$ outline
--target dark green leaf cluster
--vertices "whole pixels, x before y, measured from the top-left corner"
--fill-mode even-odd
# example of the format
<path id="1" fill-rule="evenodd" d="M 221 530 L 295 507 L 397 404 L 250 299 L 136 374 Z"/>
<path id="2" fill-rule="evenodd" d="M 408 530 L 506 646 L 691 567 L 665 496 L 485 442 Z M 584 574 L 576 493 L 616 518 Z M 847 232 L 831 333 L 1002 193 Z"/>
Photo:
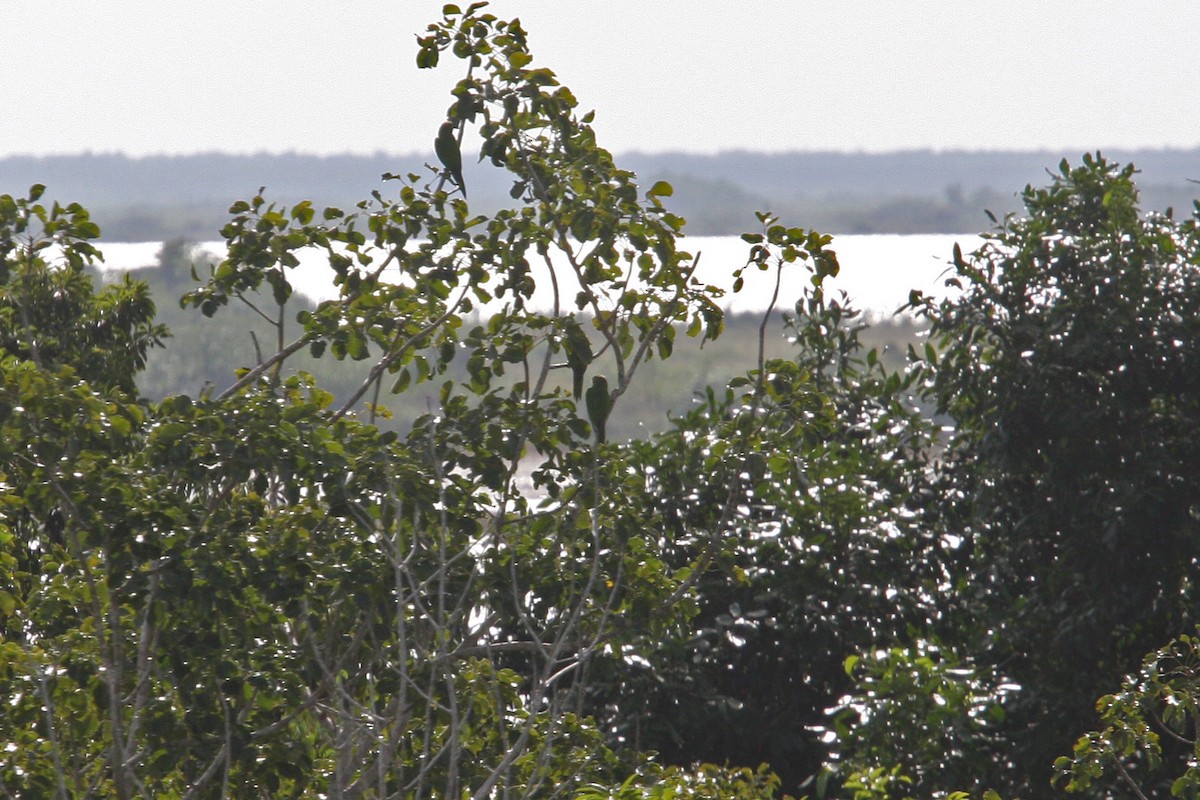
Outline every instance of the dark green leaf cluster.
<path id="1" fill-rule="evenodd" d="M 1096 722 L 1097 696 L 1103 729 L 1078 740 L 1073 757 L 1059 760 L 1066 788 L 1100 797 L 1162 795 L 1169 786 L 1154 783 L 1160 736 L 1170 740 L 1171 758 L 1191 758 L 1193 737 L 1186 715 L 1145 711 L 1163 699 L 1154 685 L 1128 683 L 1120 695 L 1109 695 L 1148 653 L 1192 629 L 1197 612 L 1193 573 L 1200 560 L 1200 471 L 1200 360 L 1196 323 L 1200 313 L 1200 221 L 1140 212 L 1132 169 L 1089 154 L 1075 167 L 1064 161 L 1048 187 L 1024 190 L 1025 215 L 1006 217 L 973 254 L 956 251 L 948 284 L 961 293 L 938 303 L 914 294 L 911 307 L 930 322 L 931 340 L 916 365 L 928 401 L 953 424 L 938 465 L 931 523 L 962 544 L 950 566 L 939 636 L 881 656 L 863 654 L 860 683 L 846 708 L 861 710 L 861 726 L 841 732 L 857 779 L 899 770 L 875 796 L 923 796 L 951 789 L 993 787 L 1021 797 L 1051 797 L 1052 763 Z M 1165 700 L 1187 707 L 1189 688 Z M 1193 791 L 1184 777 L 1173 791 Z M 1186 635 L 1173 648 L 1190 646 Z"/>
<path id="2" fill-rule="evenodd" d="M 1195 220 L 1176 222 L 1170 215 L 1140 214 L 1131 166 L 1122 167 L 1089 155 L 1077 168 L 1064 163 L 1050 186 L 1023 194 L 1029 216 L 1007 220 L 970 259 L 956 257 L 956 279 L 965 289 L 960 300 L 925 308 L 942 355 L 934 368 L 934 397 L 957 424 L 951 452 L 951 480 L 963 495 L 953 518 L 974 541 L 976 580 L 994 621 L 989 648 L 1015 682 L 1025 687 L 1010 719 L 1015 727 L 1048 717 L 1085 725 L 1096 697 L 1115 684 L 1147 653 L 1187 628 L 1197 611 L 1191 581 L 1200 551 L 1196 499 L 1200 494 L 1200 426 L 1200 344 L 1195 323 L 1200 317 L 1200 231 Z M 1017 742 L 1018 763 L 1037 775 L 1069 744 L 1071 732 L 1041 727 Z"/>
<path id="3" fill-rule="evenodd" d="M 130 281 L 104 288 L 97 295 L 85 268 L 102 257 L 90 241 L 99 236 L 99 229 L 90 221 L 87 211 L 75 204 L 64 207 L 55 202 L 50 208 L 38 202 L 45 188 L 35 184 L 26 199 L 0 195 L 0 354 L 29 360 L 47 370 L 70 366 L 81 378 L 100 388 L 133 392 L 135 374 L 145 367 L 147 352 L 169 334 L 163 326 L 153 324 L 155 307 L 144 285 Z"/>
<path id="4" fill-rule="evenodd" d="M 1116 785 L 1137 797 L 1164 796 L 1194 798 L 1200 795 L 1200 771 L 1197 766 L 1200 707 L 1200 652 L 1196 649 L 1200 642 L 1194 633 L 1182 635 L 1146 657 L 1139 671 L 1124 678 L 1119 691 L 1098 699 L 1101 728 L 1079 738 L 1070 755 L 1056 759 L 1056 781 L 1072 792 L 1083 792 L 1099 786 Z"/>
<path id="5" fill-rule="evenodd" d="M 624 741 L 638 748 L 650 747 L 675 764 L 703 760 L 771 764 L 792 792 L 820 769 L 828 753 L 822 738 L 827 709 L 854 684 L 841 665 L 847 656 L 928 630 L 938 622 L 932 596 L 923 590 L 943 580 L 944 546 L 925 525 L 920 499 L 927 497 L 925 456 L 934 431 L 910 402 L 911 380 L 883 371 L 874 352 L 860 346 L 858 314 L 841 299 L 829 300 L 816 288 L 797 304 L 790 326 L 795 346 L 794 358 L 770 360 L 722 393 L 709 390 L 704 404 L 653 439 L 627 444 L 639 495 L 621 499 L 628 507 L 646 504 L 660 513 L 657 569 L 683 571 L 694 587 L 690 617 L 660 632 L 647 630 L 640 658 L 597 665 L 592 688 L 594 706 Z M 749 262 L 787 268 L 786 249 L 762 249 Z"/>

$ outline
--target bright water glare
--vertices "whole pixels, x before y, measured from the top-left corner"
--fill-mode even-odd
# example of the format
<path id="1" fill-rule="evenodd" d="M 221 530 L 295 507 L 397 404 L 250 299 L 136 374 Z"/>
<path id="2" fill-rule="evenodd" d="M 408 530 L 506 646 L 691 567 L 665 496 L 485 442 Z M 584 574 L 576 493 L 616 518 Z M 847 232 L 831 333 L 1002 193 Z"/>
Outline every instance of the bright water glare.
<path id="1" fill-rule="evenodd" d="M 858 308 L 878 314 L 891 314 L 907 301 L 910 291 L 916 289 L 938 298 L 950 293 L 944 283 L 955 242 L 967 253 L 975 249 L 982 241 L 974 235 L 850 235 L 835 237 L 831 248 L 837 253 L 842 272 L 825 286 L 846 292 Z M 700 257 L 696 276 L 705 283 L 727 290 L 720 303 L 727 311 L 740 312 L 762 311 L 768 304 L 773 286 L 771 273 L 747 273 L 745 287 L 739 294 L 731 294 L 732 271 L 744 265 L 750 246 L 737 237 L 696 237 L 682 239 L 680 248 Z M 301 263 L 289 276 L 298 292 L 319 301 L 336 296 L 327 264 L 320 250 L 299 253 Z M 161 242 L 101 243 L 105 272 L 132 270 L 155 264 Z M 789 309 L 800 295 L 811 274 L 798 264 L 785 269 L 777 308 Z M 539 279 L 532 306 L 549 307 L 551 301 L 547 281 Z M 224 254 L 224 242 L 204 242 L 199 246 L 218 257 Z"/>

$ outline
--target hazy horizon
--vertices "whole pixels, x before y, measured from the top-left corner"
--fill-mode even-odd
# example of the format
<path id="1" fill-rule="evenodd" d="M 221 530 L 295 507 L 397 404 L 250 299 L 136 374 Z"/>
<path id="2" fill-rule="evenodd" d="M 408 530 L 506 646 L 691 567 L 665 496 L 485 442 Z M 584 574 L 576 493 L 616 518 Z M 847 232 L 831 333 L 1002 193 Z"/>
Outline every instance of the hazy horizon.
<path id="1" fill-rule="evenodd" d="M 1049 4 L 1020 0 L 979 7 L 943 0 L 904 4 L 873 0 L 852 4 L 805 4 L 774 0 L 749 5 L 699 0 L 685 7 L 648 8 L 631 0 L 582 5 L 546 0 L 494 0 L 488 10 L 502 18 L 521 17 L 537 65 L 551 68 L 579 99 L 581 110 L 595 109 L 598 142 L 613 153 L 823 152 L 868 154 L 925 150 L 1002 152 L 1187 149 L 1200 145 L 1200 107 L 1187 88 L 1200 82 L 1192 31 L 1200 29 L 1200 3 L 1168 0 L 1150 5 L 1073 0 Z M 437 70 L 415 69 L 415 36 L 441 16 L 442 0 L 363 0 L 349 7 L 305 2 L 282 7 L 217 0 L 202 6 L 63 0 L 51 9 L 30 0 L 8 0 L 5 37 L 12 75 L 0 124 L 0 156 L 123 152 L 131 157 L 207 153 L 403 154 L 427 152 L 462 71 L 451 57 Z"/>
<path id="2" fill-rule="evenodd" d="M 729 147 L 714 151 L 697 151 L 680 148 L 609 150 L 618 156 L 651 158 L 664 156 L 717 157 L 734 155 L 773 156 L 825 156 L 848 157 L 892 156 L 909 154 L 956 155 L 1002 155 L 1006 154 L 1033 155 L 1061 153 L 1076 157 L 1083 153 L 1102 152 L 1192 153 L 1200 150 L 1200 142 L 1192 146 L 1176 145 L 1130 147 L 1124 146 L 1059 147 L 1045 146 L 1023 148 L 1011 147 L 953 147 L 931 146 L 897 148 L 892 150 L 839 150 L 826 148 L 775 150 L 759 150 L 743 147 Z M 118 150 L 102 150 L 88 149 L 66 152 L 27 153 L 19 152 L 0 154 L 0 161 L 21 159 L 46 160 L 61 158 L 95 157 L 99 158 L 122 157 L 134 161 L 154 159 L 183 159 L 212 156 L 225 156 L 233 158 L 262 158 L 295 157 L 308 159 L 432 157 L 432 144 L 426 149 L 323 152 L 296 149 L 271 150 L 265 149 L 237 151 L 214 149 L 180 152 L 154 152 L 134 153 Z M 476 155 L 468 150 L 467 155 Z"/>

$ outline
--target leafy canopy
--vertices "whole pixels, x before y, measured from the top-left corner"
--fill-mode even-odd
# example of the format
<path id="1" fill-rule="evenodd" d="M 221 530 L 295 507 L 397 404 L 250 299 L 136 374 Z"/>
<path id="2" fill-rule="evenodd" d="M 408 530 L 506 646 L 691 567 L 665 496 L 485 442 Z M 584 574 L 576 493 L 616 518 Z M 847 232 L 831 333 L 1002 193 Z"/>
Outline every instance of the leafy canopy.
<path id="1" fill-rule="evenodd" d="M 233 204 L 224 232 L 229 254 L 183 302 L 212 317 L 232 302 L 250 305 L 271 327 L 275 339 L 223 389 L 151 402 L 137 396 L 135 377 L 162 335 L 143 285 L 130 281 L 96 294 L 82 273 L 98 233 L 81 208 L 41 207 L 38 186 L 24 199 L 0 198 L 0 300 L 5 344 L 0 402 L 0 686 L 0 794 L 54 797 L 524 797 L 592 792 L 738 797 L 767 796 L 778 782 L 766 772 L 668 768 L 613 738 L 589 712 L 592 671 L 601 662 L 625 664 L 696 612 L 697 581 L 729 531 L 685 522 L 682 537 L 701 544 L 690 557 L 664 553 L 665 510 L 643 500 L 650 480 L 625 445 L 604 441 L 570 389 L 578 372 L 606 390 L 606 413 L 619 413 L 621 397 L 647 359 L 669 357 L 678 332 L 708 340 L 721 333 L 720 292 L 693 279 L 696 256 L 679 248 L 682 221 L 664 208 L 665 182 L 645 191 L 596 144 L 590 121 L 549 69 L 533 67 L 523 28 L 474 6 L 454 7 L 420 39 L 419 66 L 454 58 L 466 69 L 445 119 L 457 131 L 475 127 L 486 163 L 512 174 L 514 206 L 487 217 L 473 213 L 444 170 L 390 177 L 394 192 L 374 192 L 354 210 L 275 207 L 262 194 Z M 371 364 L 359 389 L 338 405 L 310 376 L 283 369 L 300 352 Z M 290 272 L 302 247 L 325 251 L 339 297 L 295 314 Z M 402 436 L 373 426 L 387 395 L 442 378 L 437 404 Z M 772 227 L 782 258 L 828 272 L 837 265 L 822 236 Z M 528 302 L 541 279 L 553 285 L 549 309 Z M 538 273 L 555 254 L 569 266 L 564 274 Z M 454 361 L 466 363 L 465 381 L 444 379 Z M 579 346 L 580 326 L 590 326 L 590 349 Z"/>

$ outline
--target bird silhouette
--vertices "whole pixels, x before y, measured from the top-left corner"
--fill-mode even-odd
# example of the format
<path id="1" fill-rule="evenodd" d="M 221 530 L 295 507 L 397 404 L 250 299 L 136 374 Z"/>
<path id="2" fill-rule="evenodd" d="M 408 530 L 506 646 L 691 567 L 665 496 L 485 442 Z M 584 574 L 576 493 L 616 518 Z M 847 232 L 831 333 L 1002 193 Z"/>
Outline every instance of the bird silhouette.
<path id="1" fill-rule="evenodd" d="M 594 358 L 594 356 L 588 336 L 577 322 L 572 319 L 567 328 L 564 346 L 568 365 L 572 371 L 573 381 L 573 396 L 576 401 L 580 400 L 583 390 L 583 382 L 588 367 Z"/>
<path id="2" fill-rule="evenodd" d="M 606 442 L 606 425 L 612 406 L 612 399 L 609 393 L 607 380 L 603 375 L 593 376 L 592 384 L 585 393 L 585 402 L 588 415 L 598 445 Z"/>
<path id="3" fill-rule="evenodd" d="M 461 150 L 456 135 L 456 126 L 454 122 L 448 120 L 441 125 L 435 143 L 435 153 L 452 180 L 458 186 L 465 199 L 467 195 L 462 174 L 462 161 Z"/>

